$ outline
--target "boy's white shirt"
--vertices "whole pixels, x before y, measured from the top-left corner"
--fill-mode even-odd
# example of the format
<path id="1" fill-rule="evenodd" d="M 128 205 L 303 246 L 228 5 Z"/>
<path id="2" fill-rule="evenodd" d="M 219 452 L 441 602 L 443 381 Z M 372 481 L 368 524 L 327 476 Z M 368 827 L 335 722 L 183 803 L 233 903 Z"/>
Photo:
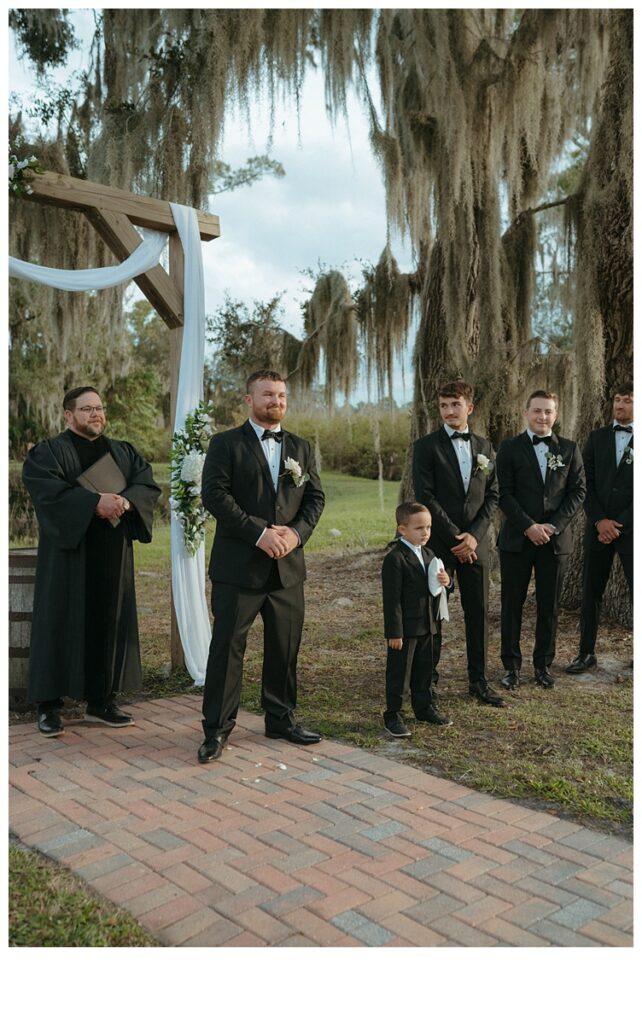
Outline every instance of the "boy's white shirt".
<path id="1" fill-rule="evenodd" d="M 428 565 L 427 574 L 428 587 L 431 594 L 440 597 L 438 618 L 442 620 L 449 621 L 448 603 L 445 588 L 437 579 L 437 574 L 444 569 L 444 562 L 435 555 Z M 414 552 L 424 570 L 425 570 L 425 563 L 423 557 L 423 550 L 421 546 L 415 545 L 402 537 L 399 539 Z"/>

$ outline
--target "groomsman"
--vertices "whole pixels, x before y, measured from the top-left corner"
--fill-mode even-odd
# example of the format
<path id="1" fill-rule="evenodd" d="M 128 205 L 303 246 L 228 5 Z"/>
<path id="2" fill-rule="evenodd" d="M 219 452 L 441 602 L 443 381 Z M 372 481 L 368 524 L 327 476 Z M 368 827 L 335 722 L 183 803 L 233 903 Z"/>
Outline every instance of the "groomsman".
<path id="1" fill-rule="evenodd" d="M 502 442 L 497 453 L 497 471 L 499 482 L 499 506 L 506 517 L 498 537 L 501 574 L 501 656 L 505 671 L 501 684 L 511 691 L 519 687 L 522 659 L 520 640 L 523 608 L 533 570 L 535 574 L 536 624 L 533 660 L 536 684 L 544 688 L 552 688 L 555 681 L 549 669 L 554 659 L 559 599 L 563 576 L 572 546 L 569 524 L 581 506 L 586 493 L 584 468 L 577 443 L 554 434 L 552 428 L 557 416 L 558 403 L 557 394 L 538 389 L 529 396 L 525 412 L 527 429 L 516 437 Z"/>
<path id="2" fill-rule="evenodd" d="M 487 533 L 498 503 L 498 490 L 492 445 L 488 440 L 470 431 L 468 421 L 473 411 L 474 387 L 459 379 L 444 385 L 438 390 L 438 405 L 443 424 L 439 429 L 417 440 L 413 447 L 413 483 L 416 500 L 428 507 L 432 517 L 431 547 L 451 577 L 455 574 L 459 585 L 465 623 L 469 693 L 482 703 L 496 707 L 504 706 L 504 700 L 489 686 L 486 676 L 488 634 L 487 621 L 489 570 L 489 544 Z"/>
<path id="3" fill-rule="evenodd" d="M 603 595 L 610 573 L 614 558 L 617 552 L 632 598 L 633 586 L 633 384 L 629 381 L 617 387 L 613 399 L 613 423 L 606 427 L 592 431 L 583 450 L 587 487 L 585 503 L 586 527 L 584 539 L 585 553 L 583 572 L 583 595 L 580 622 L 580 639 L 579 654 L 566 668 L 566 673 L 579 674 L 596 665 L 595 647 Z"/>

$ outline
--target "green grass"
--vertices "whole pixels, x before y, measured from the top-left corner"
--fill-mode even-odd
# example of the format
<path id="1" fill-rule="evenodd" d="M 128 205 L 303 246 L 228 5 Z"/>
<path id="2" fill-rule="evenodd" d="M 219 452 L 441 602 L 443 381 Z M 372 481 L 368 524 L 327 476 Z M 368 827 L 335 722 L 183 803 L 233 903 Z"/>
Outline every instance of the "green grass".
<path id="1" fill-rule="evenodd" d="M 65 947 L 142 947 L 161 945 L 131 915 L 116 908 L 90 891 L 68 871 L 39 854 L 11 845 L 9 851 L 9 946 Z"/>

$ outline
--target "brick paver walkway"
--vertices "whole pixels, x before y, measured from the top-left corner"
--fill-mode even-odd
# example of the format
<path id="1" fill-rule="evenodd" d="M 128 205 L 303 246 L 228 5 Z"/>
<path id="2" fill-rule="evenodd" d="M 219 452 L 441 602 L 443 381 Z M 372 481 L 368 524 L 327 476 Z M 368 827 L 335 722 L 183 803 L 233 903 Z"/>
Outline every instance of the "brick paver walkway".
<path id="1" fill-rule="evenodd" d="M 630 946 L 632 942 L 632 845 L 628 842 L 437 778 L 383 757 L 328 740 L 307 749 L 264 738 L 262 718 L 244 713 L 220 762 L 199 767 L 195 753 L 201 740 L 199 696 L 183 696 L 135 705 L 136 726 L 117 730 L 86 724 L 69 724 L 60 739 L 41 738 L 33 723 L 10 728 L 10 828 L 23 842 L 62 863 L 114 903 L 130 911 L 165 944 L 175 946 Z"/>

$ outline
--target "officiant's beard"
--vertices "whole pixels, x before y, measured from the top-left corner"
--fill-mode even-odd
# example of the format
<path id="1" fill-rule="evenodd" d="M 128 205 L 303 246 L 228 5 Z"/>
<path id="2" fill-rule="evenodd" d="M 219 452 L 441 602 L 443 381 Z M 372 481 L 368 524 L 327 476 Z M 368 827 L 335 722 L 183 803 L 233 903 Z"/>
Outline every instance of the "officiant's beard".
<path id="1" fill-rule="evenodd" d="M 69 425 L 72 430 L 86 439 L 93 440 L 97 439 L 104 432 L 106 425 L 105 420 L 90 422 L 79 422 L 76 416 L 72 416 L 72 421 Z"/>

